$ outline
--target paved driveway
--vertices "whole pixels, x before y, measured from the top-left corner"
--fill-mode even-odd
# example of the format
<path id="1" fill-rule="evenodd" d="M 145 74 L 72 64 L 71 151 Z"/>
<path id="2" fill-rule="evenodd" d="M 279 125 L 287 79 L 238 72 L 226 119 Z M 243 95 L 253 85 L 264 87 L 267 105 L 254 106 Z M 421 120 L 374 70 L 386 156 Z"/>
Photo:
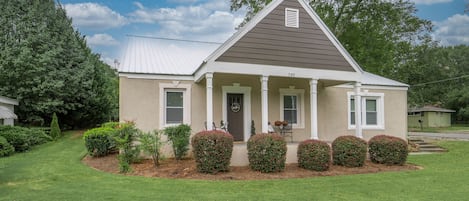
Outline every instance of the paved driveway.
<path id="1" fill-rule="evenodd" d="M 409 132 L 408 135 L 410 137 L 421 137 L 439 139 L 447 139 L 464 140 L 469 140 L 469 134 L 451 133 L 434 133 L 416 132 Z"/>

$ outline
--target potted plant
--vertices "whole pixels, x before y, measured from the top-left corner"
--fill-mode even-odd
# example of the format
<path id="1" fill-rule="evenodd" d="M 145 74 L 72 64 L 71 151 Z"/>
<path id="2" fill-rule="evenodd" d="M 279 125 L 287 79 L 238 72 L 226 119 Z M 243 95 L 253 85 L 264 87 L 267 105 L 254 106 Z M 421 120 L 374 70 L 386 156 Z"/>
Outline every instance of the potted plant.
<path id="1" fill-rule="evenodd" d="M 274 122 L 275 127 L 276 126 L 278 126 L 282 125 L 282 121 L 278 121 L 278 120 Z"/>
<path id="2" fill-rule="evenodd" d="M 282 123 L 282 124 L 284 127 L 288 125 L 288 121 L 284 120 Z"/>

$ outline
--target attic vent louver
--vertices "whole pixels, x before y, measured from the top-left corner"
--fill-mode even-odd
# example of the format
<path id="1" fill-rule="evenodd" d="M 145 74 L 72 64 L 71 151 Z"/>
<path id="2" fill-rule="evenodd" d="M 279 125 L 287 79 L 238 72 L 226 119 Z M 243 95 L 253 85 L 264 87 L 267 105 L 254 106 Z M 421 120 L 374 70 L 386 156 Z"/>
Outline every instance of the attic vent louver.
<path id="1" fill-rule="evenodd" d="M 288 27 L 298 28 L 299 26 L 299 10 L 297 9 L 289 8 L 285 8 L 285 26 Z"/>

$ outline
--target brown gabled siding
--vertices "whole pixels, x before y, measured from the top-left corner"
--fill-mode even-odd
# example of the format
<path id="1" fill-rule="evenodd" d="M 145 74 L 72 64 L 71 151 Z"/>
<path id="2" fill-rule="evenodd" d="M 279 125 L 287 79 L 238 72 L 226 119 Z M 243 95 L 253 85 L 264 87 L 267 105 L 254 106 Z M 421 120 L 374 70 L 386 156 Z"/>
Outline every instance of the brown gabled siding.
<path id="1" fill-rule="evenodd" d="M 334 70 L 343 71 L 354 71 L 353 67 L 344 58 L 315 22 L 296 0 L 286 0 L 282 3 L 263 19 L 251 30 L 224 53 L 215 61 L 259 64 L 296 67 L 304 68 Z M 285 7 L 299 9 L 299 28 L 295 28 L 285 27 Z"/>

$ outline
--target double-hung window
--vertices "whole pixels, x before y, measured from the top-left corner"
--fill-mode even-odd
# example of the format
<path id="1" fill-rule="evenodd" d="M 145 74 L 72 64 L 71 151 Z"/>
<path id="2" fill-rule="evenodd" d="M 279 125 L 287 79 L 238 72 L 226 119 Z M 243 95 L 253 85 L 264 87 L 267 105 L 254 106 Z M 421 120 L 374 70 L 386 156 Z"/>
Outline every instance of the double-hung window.
<path id="1" fill-rule="evenodd" d="M 304 89 L 297 89 L 291 88 L 289 89 L 279 89 L 280 95 L 280 116 L 279 120 L 283 120 L 286 121 L 295 128 L 304 128 Z"/>
<path id="2" fill-rule="evenodd" d="M 384 94 L 380 93 L 364 93 L 361 98 L 361 119 L 363 129 L 384 129 Z M 355 115 L 356 111 L 354 93 L 350 92 L 348 93 L 349 113 L 349 121 L 348 125 L 349 129 L 354 129 L 356 122 Z"/>
<path id="3" fill-rule="evenodd" d="M 188 84 L 180 84 L 162 83 L 159 84 L 160 91 L 159 95 L 160 109 L 159 115 L 160 121 L 160 128 L 173 125 L 182 124 L 191 124 L 190 117 L 190 102 L 191 86 Z"/>
<path id="4" fill-rule="evenodd" d="M 283 98 L 283 118 L 284 116 L 283 120 L 285 120 L 292 124 L 297 124 L 298 122 L 298 96 L 296 95 L 284 95 Z"/>
<path id="5" fill-rule="evenodd" d="M 165 124 L 182 124 L 184 119 L 184 104 L 183 106 L 184 98 L 184 92 L 181 90 L 172 89 L 168 89 L 166 90 L 165 91 Z"/>

